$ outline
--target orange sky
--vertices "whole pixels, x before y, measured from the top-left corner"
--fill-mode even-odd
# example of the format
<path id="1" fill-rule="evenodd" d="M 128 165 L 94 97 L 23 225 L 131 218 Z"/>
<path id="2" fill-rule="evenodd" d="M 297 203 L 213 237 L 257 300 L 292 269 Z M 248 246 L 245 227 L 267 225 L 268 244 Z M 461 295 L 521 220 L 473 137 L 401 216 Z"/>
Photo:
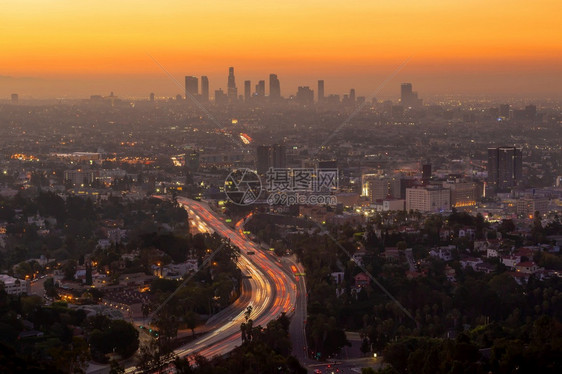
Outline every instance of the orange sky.
<path id="1" fill-rule="evenodd" d="M 381 95 L 397 95 L 400 81 L 411 81 L 420 94 L 467 93 L 560 96 L 562 84 L 562 2 L 558 0 L 475 0 L 391 1 L 357 0 L 338 1 L 294 0 L 277 1 L 263 0 L 152 1 L 134 0 L 2 0 L 0 15 L 0 98 L 16 91 L 23 96 L 44 97 L 48 96 L 81 97 L 114 91 L 121 96 L 146 96 L 153 90 L 159 97 L 181 92 L 149 56 L 153 56 L 180 81 L 183 75 L 209 75 L 212 89 L 225 88 L 228 65 L 235 67 L 239 91 L 243 86 L 243 79 L 267 79 L 268 73 L 278 73 L 284 96 L 295 92 L 297 85 L 315 86 L 317 79 L 325 79 L 327 93 L 342 93 L 355 86 L 359 94 L 369 95 L 384 78 L 411 55 L 411 61 L 386 88 Z"/>

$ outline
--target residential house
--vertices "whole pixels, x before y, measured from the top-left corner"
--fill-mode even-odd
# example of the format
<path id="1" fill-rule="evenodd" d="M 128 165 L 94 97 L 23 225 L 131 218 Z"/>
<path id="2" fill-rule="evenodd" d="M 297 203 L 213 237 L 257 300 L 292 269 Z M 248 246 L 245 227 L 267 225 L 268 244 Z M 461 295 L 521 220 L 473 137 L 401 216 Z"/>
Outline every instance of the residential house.
<path id="1" fill-rule="evenodd" d="M 484 273 L 489 274 L 495 271 L 497 267 L 492 264 L 483 262 L 475 265 L 475 270 L 479 272 L 483 272 Z"/>
<path id="2" fill-rule="evenodd" d="M 332 271 L 331 276 L 334 281 L 334 282 L 336 285 L 340 285 L 343 281 L 344 277 L 344 272 L 333 272 Z"/>
<path id="3" fill-rule="evenodd" d="M 354 277 L 354 281 L 355 287 L 359 287 L 360 288 L 365 286 L 368 285 L 370 280 L 368 276 L 364 273 L 359 273 Z"/>
<path id="4" fill-rule="evenodd" d="M 522 262 L 518 263 L 515 267 L 516 271 L 519 272 L 526 274 L 532 274 L 536 273 L 540 269 L 538 265 L 532 261 L 525 261 L 527 262 Z"/>
<path id="5" fill-rule="evenodd" d="M 476 265 L 477 265 L 483 262 L 482 259 L 478 258 L 468 257 L 466 257 L 462 259 L 461 258 L 460 263 L 463 269 L 470 267 L 474 270 L 476 271 Z"/>

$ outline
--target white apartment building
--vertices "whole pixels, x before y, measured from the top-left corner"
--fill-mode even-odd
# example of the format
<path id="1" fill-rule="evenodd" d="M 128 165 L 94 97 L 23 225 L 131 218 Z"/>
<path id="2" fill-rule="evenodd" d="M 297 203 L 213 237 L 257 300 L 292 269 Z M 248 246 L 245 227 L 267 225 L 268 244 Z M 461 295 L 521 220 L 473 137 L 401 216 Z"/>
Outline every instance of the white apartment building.
<path id="1" fill-rule="evenodd" d="M 406 210 L 417 210 L 421 212 L 434 212 L 447 211 L 451 209 L 450 198 L 450 190 L 437 186 L 427 186 L 429 187 L 406 188 Z"/>
<path id="2" fill-rule="evenodd" d="M 23 293 L 30 294 L 30 282 L 27 280 L 18 279 L 10 276 L 6 274 L 0 274 L 0 284 L 2 284 L 5 291 L 9 294 L 15 295 Z"/>

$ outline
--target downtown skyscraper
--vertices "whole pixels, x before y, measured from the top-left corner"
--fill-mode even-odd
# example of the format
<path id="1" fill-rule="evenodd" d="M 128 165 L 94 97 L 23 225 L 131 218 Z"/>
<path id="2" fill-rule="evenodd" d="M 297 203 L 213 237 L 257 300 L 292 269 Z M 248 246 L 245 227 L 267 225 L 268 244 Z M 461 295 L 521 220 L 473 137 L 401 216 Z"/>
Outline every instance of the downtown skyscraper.
<path id="1" fill-rule="evenodd" d="M 270 87 L 270 91 L 269 95 L 270 101 L 274 102 L 279 100 L 281 98 L 280 83 L 279 79 L 278 79 L 276 74 L 270 74 L 269 79 Z"/>
<path id="2" fill-rule="evenodd" d="M 209 101 L 209 80 L 207 76 L 202 76 L 201 79 L 201 95 L 202 101 L 207 102 Z"/>
<path id="3" fill-rule="evenodd" d="M 227 89 L 227 94 L 229 102 L 232 103 L 236 101 L 237 99 L 237 89 L 235 81 L 234 71 L 234 67 L 229 67 L 229 71 Z"/>
<path id="4" fill-rule="evenodd" d="M 198 78 L 194 76 L 185 76 L 185 95 L 186 101 L 191 96 L 197 96 L 198 94 Z"/>

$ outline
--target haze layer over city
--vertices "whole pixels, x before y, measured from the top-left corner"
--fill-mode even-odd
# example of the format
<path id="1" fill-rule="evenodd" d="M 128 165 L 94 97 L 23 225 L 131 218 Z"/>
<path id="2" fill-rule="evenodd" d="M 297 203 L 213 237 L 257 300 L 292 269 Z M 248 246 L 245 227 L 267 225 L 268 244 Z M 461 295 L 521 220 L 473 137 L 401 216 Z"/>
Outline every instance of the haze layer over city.
<path id="1" fill-rule="evenodd" d="M 554 1 L 404 1 L 400 2 L 266 1 L 149 2 L 145 1 L 48 2 L 27 0 L 3 4 L 0 20 L 4 32 L 0 74 L 0 373 L 83 373 L 558 373 L 562 371 L 562 95 L 561 3 Z"/>

